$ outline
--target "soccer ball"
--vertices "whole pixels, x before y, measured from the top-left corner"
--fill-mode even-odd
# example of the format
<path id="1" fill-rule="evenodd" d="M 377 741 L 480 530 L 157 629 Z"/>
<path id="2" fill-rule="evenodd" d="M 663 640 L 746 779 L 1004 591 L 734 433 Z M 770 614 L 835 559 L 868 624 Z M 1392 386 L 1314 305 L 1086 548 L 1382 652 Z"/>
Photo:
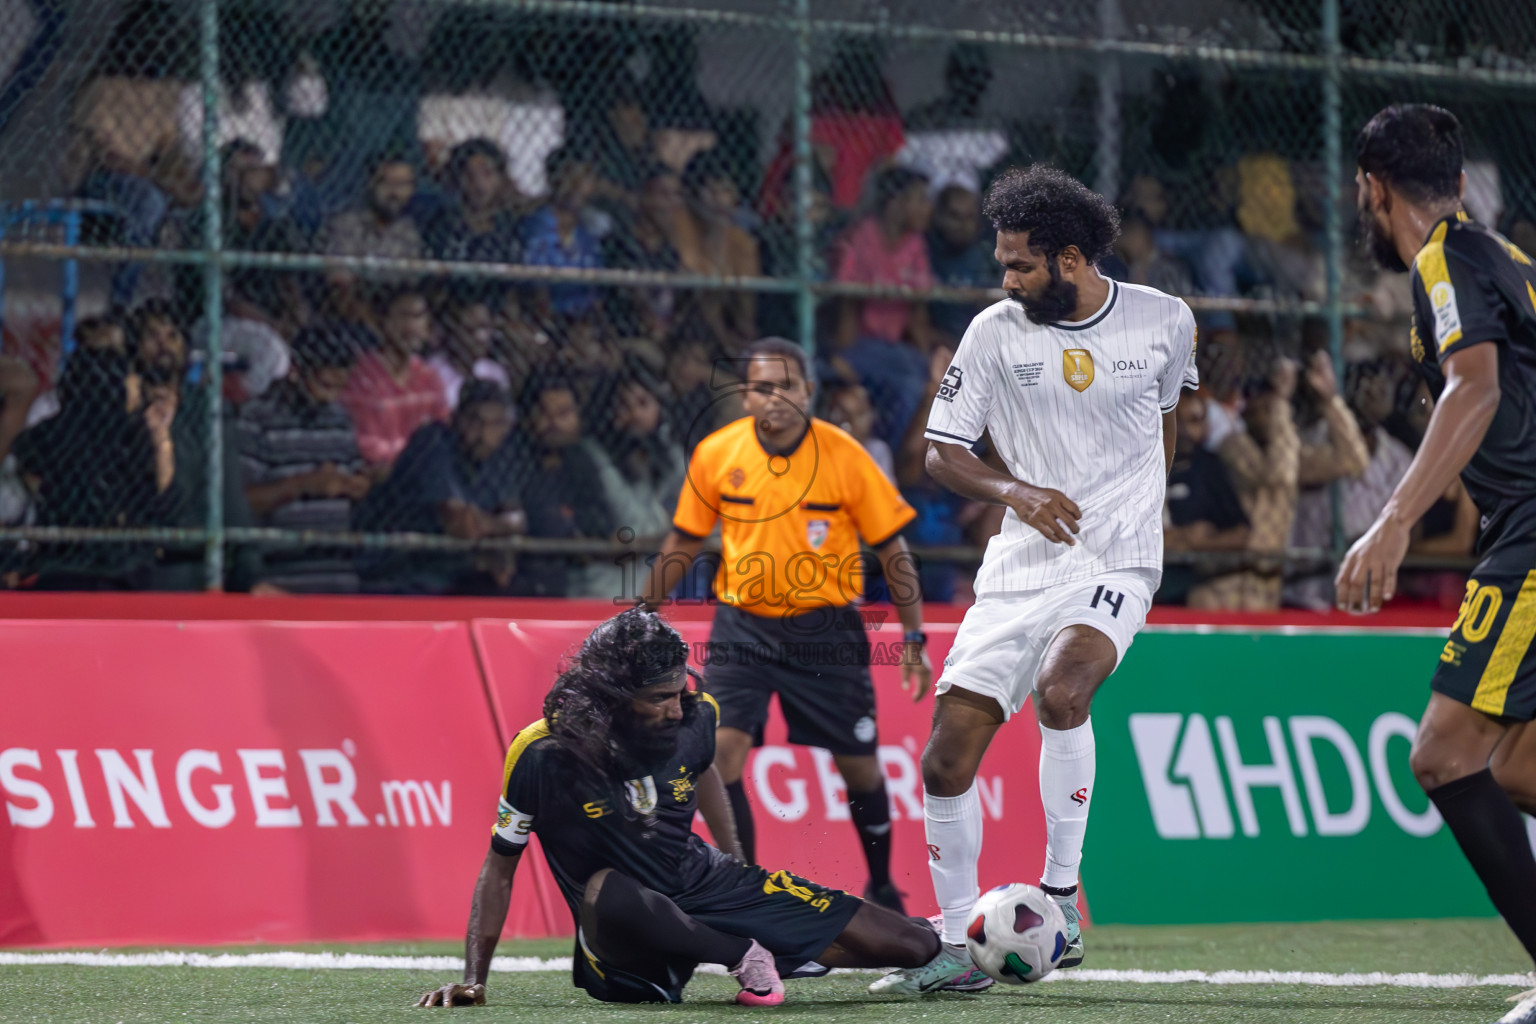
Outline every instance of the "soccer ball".
<path id="1" fill-rule="evenodd" d="M 1021 883 L 1011 883 L 996 887 L 982 894 L 971 911 L 967 934 L 967 948 L 974 963 L 986 974 L 999 982 L 1018 985 L 1039 981 L 1055 969 L 1067 946 L 1065 917 L 1056 902 L 1039 888 Z"/>

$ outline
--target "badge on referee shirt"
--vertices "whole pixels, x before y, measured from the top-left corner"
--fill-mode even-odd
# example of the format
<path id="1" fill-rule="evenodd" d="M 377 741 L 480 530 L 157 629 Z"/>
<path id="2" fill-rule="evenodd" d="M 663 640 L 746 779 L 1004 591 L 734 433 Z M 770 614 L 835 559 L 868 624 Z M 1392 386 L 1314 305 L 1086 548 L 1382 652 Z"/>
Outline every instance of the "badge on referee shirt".
<path id="1" fill-rule="evenodd" d="M 808 520 L 807 527 L 807 542 L 813 549 L 819 549 L 827 539 L 829 528 L 829 520 L 821 519 Z"/>
<path id="2" fill-rule="evenodd" d="M 1083 392 L 1090 386 L 1094 378 L 1094 366 L 1091 353 L 1083 349 L 1069 349 L 1063 351 L 1063 372 L 1066 383 L 1076 391 Z"/>

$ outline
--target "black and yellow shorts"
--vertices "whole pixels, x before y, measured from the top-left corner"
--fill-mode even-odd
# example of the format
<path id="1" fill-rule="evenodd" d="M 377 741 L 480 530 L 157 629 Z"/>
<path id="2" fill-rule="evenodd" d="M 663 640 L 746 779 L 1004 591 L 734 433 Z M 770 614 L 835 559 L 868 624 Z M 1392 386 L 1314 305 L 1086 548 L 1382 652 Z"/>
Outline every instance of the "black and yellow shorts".
<path id="1" fill-rule="evenodd" d="M 1536 635 L 1536 539 L 1527 535 L 1498 540 L 1478 564 L 1467 584 L 1466 594 L 1444 647 L 1432 683 L 1432 689 L 1487 715 L 1530 721 L 1536 714 L 1536 655 L 1531 644 Z"/>
<path id="2" fill-rule="evenodd" d="M 864 901 L 841 890 L 829 888 L 785 871 L 770 872 L 760 867 L 739 865 L 720 851 L 707 848 L 713 862 L 698 883 L 673 899 L 680 909 L 699 922 L 724 933 L 755 940 L 774 954 L 782 978 L 821 976 L 828 969 L 814 962 L 840 936 Z M 658 963 L 648 970 L 636 971 L 614 967 L 592 955 L 579 934 L 573 958 L 573 982 L 593 997 L 609 1003 L 678 1002 L 697 964 L 684 961 Z"/>

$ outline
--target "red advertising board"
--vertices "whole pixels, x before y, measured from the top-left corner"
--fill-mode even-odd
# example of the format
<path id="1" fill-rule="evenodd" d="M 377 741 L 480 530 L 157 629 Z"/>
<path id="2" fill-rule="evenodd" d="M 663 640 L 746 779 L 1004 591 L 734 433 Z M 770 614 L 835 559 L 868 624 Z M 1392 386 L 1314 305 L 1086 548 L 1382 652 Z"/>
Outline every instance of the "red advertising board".
<path id="1" fill-rule="evenodd" d="M 322 623 L 35 621 L 0 623 L 0 803 L 0 945 L 208 943 L 462 936 L 473 879 L 489 838 L 486 799 L 494 800 L 501 756 L 465 623 Z M 529 886 L 514 922 L 522 932 L 545 932 L 552 921 Z"/>
<path id="2" fill-rule="evenodd" d="M 774 712 L 762 747 L 752 753 L 744 774 L 757 825 L 758 861 L 771 867 L 789 869 L 821 882 L 861 894 L 867 877 L 863 857 L 849 819 L 844 787 L 825 751 L 787 745 L 783 722 Z M 1038 879 L 1044 858 L 1044 823 L 1036 779 L 1040 740 L 1031 709 L 1027 708 L 999 732 L 979 776 L 986 834 L 979 872 L 982 886 Z M 933 696 L 915 703 L 901 690 L 899 668 L 885 663 L 872 669 L 879 703 L 880 759 L 887 778 L 893 818 L 893 876 L 912 914 L 935 913 L 924 840 L 920 755 L 928 737 Z M 504 739 L 509 739 L 523 726 L 539 718 L 542 698 L 553 680 L 562 654 L 573 652 L 594 624 L 589 620 L 476 620 L 472 626 Z M 929 624 L 930 654 L 937 671 L 952 642 L 957 623 Z M 674 622 L 694 651 L 694 664 L 699 665 L 710 623 L 696 620 Z M 900 626 L 893 621 L 871 630 L 872 644 L 888 649 L 900 640 Z M 488 803 L 484 814 L 489 822 L 494 809 Z"/>

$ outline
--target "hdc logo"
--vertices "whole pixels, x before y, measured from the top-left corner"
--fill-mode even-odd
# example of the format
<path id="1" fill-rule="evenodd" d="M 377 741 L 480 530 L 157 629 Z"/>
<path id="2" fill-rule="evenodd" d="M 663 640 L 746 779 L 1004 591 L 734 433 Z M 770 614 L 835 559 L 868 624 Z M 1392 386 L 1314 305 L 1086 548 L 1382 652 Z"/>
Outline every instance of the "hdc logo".
<path id="1" fill-rule="evenodd" d="M 1383 809 L 1401 830 L 1417 838 L 1434 834 L 1443 824 L 1433 805 L 1416 814 L 1406 807 L 1392 780 L 1388 758 L 1389 740 L 1399 737 L 1412 742 L 1417 726 L 1409 717 L 1392 711 L 1376 718 L 1368 733 L 1365 758 L 1354 740 L 1336 720 L 1322 716 L 1294 716 L 1285 720 L 1269 715 L 1261 720 L 1268 752 L 1240 751 L 1232 718 L 1220 715 L 1213 720 L 1221 755 L 1203 714 L 1143 713 L 1130 715 L 1129 726 L 1156 832 L 1163 839 L 1229 839 L 1235 837 L 1233 806 L 1244 836 L 1257 837 L 1261 831 L 1252 791 L 1272 787 L 1280 793 L 1290 834 L 1299 838 L 1308 835 L 1309 823 L 1318 836 L 1353 836 L 1370 823 L 1373 787 Z M 1326 792 L 1317 757 L 1318 745 L 1330 747 L 1344 765 L 1349 788 Z M 1399 744 L 1396 756 L 1407 757 L 1408 744 Z"/>

